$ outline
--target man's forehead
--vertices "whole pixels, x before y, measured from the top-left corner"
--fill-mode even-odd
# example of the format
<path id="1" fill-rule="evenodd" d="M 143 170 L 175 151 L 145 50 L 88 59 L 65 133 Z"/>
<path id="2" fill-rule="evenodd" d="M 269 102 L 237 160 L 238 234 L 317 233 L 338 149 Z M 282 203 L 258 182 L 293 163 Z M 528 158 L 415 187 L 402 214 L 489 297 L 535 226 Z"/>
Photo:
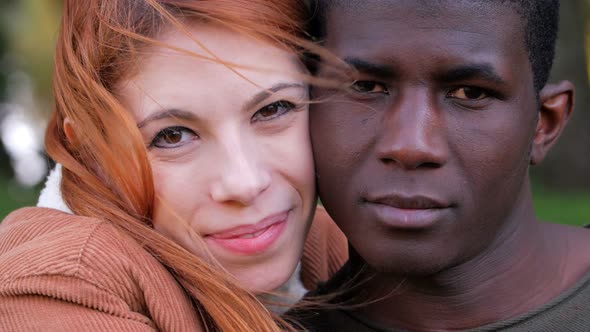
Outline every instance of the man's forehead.
<path id="1" fill-rule="evenodd" d="M 464 62 L 488 63 L 501 72 L 507 72 L 518 67 L 528 68 L 528 55 L 524 41 L 524 29 L 520 28 L 520 15 L 510 8 L 498 7 L 482 10 L 479 3 L 472 6 L 463 4 L 471 2 L 466 0 L 449 0 L 435 1 L 442 6 L 426 5 L 418 10 L 416 6 L 422 1 L 367 0 L 362 10 L 351 11 L 346 7 L 333 7 L 328 19 L 325 45 L 339 56 L 364 59 L 373 63 L 388 64 L 398 68 L 410 68 L 409 63 L 438 64 L 437 70 L 453 67 Z M 382 3 L 392 5 L 382 8 L 370 5 L 374 3 Z M 438 15 L 426 15 L 429 10 L 436 11 Z M 431 65 L 420 70 L 435 69 Z M 344 3 L 344 0 L 335 0 Z"/>
<path id="2" fill-rule="evenodd" d="M 325 0 L 320 2 L 328 10 L 336 8 L 346 11 L 362 12 L 374 12 L 376 9 L 380 11 L 394 11 L 399 8 L 411 8 L 417 13 L 421 14 L 426 17 L 439 15 L 441 11 L 452 6 L 457 9 L 464 8 L 477 9 L 483 12 L 482 14 L 494 12 L 496 8 L 502 8 L 517 12 L 516 8 L 512 1 L 498 0 Z"/>
<path id="3" fill-rule="evenodd" d="M 326 33 L 328 40 L 335 37 L 357 37 L 386 40 L 403 37 L 403 34 L 414 34 L 436 29 L 481 34 L 489 34 L 504 35 L 514 42 L 522 42 L 524 48 L 524 31 L 520 16 L 515 10 L 508 6 L 491 6 L 497 1 L 455 0 L 414 1 L 406 0 L 365 0 L 362 5 L 355 0 L 332 0 L 334 5 L 327 13 L 326 22 Z"/>
<path id="4" fill-rule="evenodd" d="M 523 30 L 519 14 L 510 7 L 502 6 L 490 6 L 490 1 L 446 0 L 433 1 L 440 5 L 428 4 L 422 5 L 423 1 L 393 0 L 365 0 L 362 6 L 349 6 L 347 0 L 332 0 L 343 5 L 337 5 L 328 10 L 327 14 L 328 32 L 339 31 L 344 27 L 350 33 L 364 25 L 371 26 L 377 23 L 386 29 L 386 25 L 413 28 L 434 28 L 438 26 L 448 28 L 467 29 L 471 26 L 476 30 L 484 24 L 487 29 L 512 30 Z M 384 31 L 373 31 L 378 34 Z M 357 1 L 349 1 L 354 5 Z"/>

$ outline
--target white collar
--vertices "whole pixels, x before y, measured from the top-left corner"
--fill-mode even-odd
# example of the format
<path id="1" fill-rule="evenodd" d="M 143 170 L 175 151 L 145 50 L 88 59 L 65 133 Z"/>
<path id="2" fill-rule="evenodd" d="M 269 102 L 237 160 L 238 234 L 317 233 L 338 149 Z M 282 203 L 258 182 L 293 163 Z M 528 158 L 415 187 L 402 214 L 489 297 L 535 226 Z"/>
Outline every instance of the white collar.
<path id="1" fill-rule="evenodd" d="M 38 201 L 37 206 L 40 207 L 52 208 L 58 210 L 68 213 L 73 214 L 62 198 L 61 190 L 62 168 L 62 164 L 56 164 L 56 167 L 52 170 L 50 172 L 46 180 L 44 189 L 41 192 Z"/>

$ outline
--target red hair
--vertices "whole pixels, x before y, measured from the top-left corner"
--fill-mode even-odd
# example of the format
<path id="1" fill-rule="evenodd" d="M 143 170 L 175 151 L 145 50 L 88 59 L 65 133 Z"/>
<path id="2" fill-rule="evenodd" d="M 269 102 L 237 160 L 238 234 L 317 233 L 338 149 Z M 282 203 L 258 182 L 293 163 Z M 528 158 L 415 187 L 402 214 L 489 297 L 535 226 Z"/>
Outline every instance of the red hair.
<path id="1" fill-rule="evenodd" d="M 291 328 L 276 321 L 256 297 L 236 285 L 228 275 L 204 258 L 193 255 L 152 228 L 151 219 L 155 195 L 151 169 L 146 150 L 136 123 L 117 97 L 115 85 L 136 73 L 137 68 L 133 66 L 144 47 L 158 43 L 154 40 L 162 29 L 172 26 L 182 30 L 184 21 L 194 19 L 220 24 L 255 37 L 262 38 L 297 52 L 302 52 L 310 43 L 305 40 L 304 30 L 307 14 L 303 2 L 294 0 L 110 0 L 65 0 L 63 18 L 56 51 L 54 84 L 55 108 L 46 131 L 46 146 L 48 154 L 63 166 L 62 193 L 69 208 L 76 214 L 104 219 L 132 237 L 169 269 L 191 296 L 207 330 L 232 331 L 274 331 Z M 64 125 L 66 119 L 71 125 L 66 136 Z"/>

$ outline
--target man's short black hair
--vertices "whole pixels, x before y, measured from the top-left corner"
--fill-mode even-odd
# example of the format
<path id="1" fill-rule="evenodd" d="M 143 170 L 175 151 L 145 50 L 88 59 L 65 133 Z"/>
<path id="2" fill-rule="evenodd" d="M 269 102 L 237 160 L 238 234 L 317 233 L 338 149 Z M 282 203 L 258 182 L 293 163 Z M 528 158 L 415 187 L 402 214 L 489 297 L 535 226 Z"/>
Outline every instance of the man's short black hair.
<path id="1" fill-rule="evenodd" d="M 555 46 L 557 37 L 559 17 L 559 0 L 473 0 L 471 1 L 485 2 L 489 3 L 494 1 L 501 5 L 511 5 L 523 20 L 525 32 L 525 43 L 528 52 L 534 78 L 535 89 L 538 91 L 547 83 L 552 66 L 555 54 Z M 313 19 L 311 21 L 311 33 L 315 38 L 324 39 L 326 32 L 325 26 L 328 10 L 334 6 L 359 7 L 366 5 L 366 2 L 362 0 L 314 0 L 312 4 Z"/>

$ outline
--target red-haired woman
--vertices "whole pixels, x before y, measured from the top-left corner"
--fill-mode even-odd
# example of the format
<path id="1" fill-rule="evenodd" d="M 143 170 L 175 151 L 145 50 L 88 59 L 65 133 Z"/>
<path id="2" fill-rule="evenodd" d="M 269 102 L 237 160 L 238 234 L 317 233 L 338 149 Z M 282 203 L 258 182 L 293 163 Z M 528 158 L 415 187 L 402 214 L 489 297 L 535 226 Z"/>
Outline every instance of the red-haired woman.
<path id="1" fill-rule="evenodd" d="M 291 302 L 337 269 L 344 259 L 346 242 L 322 211 L 316 218 L 304 250 L 304 240 L 309 231 L 316 200 L 312 157 L 308 129 L 308 94 L 306 73 L 300 56 L 307 44 L 302 33 L 307 14 L 302 1 L 242 0 L 66 0 L 55 62 L 55 108 L 46 133 L 46 145 L 49 155 L 64 167 L 59 189 L 69 213 L 47 208 L 25 208 L 10 214 L 0 226 L 0 331 L 56 330 L 273 331 L 286 328 L 252 295 L 286 289 L 286 298 L 273 297 L 273 302 Z"/>

